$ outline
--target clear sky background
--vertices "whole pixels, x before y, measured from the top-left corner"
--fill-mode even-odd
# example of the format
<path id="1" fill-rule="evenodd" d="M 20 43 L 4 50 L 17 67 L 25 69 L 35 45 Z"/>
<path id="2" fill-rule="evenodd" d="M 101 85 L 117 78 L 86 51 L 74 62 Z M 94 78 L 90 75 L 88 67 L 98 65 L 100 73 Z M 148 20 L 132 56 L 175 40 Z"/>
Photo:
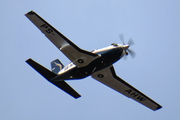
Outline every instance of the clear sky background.
<path id="1" fill-rule="evenodd" d="M 2 0 L 0 6 L 0 67 L 0 120 L 92 120 L 180 120 L 180 114 L 180 52 L 180 0 L 158 0 L 154 1 L 150 0 L 98 0 L 47 0 L 31 0 L 27 1 L 21 0 Z M 70 61 L 23 15 L 31 10 L 33 10 L 78 46 L 89 51 L 108 46 L 112 43 L 121 43 L 118 35 L 123 32 L 126 44 L 129 38 L 133 38 L 135 45 L 130 47 L 136 52 L 136 56 L 133 60 L 129 55 L 127 60 L 122 59 L 114 64 L 117 75 L 160 104 L 163 108 L 155 112 L 107 87 L 90 77 L 81 80 L 68 82 L 74 89 L 83 96 L 76 100 L 48 82 L 25 62 L 26 59 L 31 58 L 50 69 L 50 62 L 58 57 L 66 66 Z"/>

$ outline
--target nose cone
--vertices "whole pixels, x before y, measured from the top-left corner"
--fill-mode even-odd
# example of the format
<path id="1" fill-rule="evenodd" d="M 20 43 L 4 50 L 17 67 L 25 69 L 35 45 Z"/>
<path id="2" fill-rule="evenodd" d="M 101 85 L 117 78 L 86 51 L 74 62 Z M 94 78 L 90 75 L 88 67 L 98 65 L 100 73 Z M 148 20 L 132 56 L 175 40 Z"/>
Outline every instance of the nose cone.
<path id="1" fill-rule="evenodd" d="M 130 45 L 123 45 L 123 47 L 126 51 L 128 49 Z"/>

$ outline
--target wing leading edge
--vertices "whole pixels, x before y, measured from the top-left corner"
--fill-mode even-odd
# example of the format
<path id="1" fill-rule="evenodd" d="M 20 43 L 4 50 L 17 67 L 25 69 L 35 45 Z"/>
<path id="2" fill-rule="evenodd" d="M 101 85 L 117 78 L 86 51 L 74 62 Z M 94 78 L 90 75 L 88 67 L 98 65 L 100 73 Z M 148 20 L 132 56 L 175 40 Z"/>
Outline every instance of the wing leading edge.
<path id="1" fill-rule="evenodd" d="M 41 30 L 42 34 L 43 32 L 47 38 L 60 50 L 73 62 L 76 66 L 81 67 L 88 65 L 91 62 L 98 57 L 98 55 L 81 49 L 72 42 L 61 33 L 58 31 L 52 26 L 37 14 L 33 11 L 31 11 L 24 15 L 40 30 Z"/>
<path id="2" fill-rule="evenodd" d="M 133 99 L 138 102 L 155 111 L 159 109 L 163 107 L 148 97 L 132 86 L 116 75 L 115 71 L 113 66 L 110 67 L 106 68 L 102 70 L 98 71 L 93 74 L 92 75 L 93 78 L 106 85 L 128 97 Z"/>

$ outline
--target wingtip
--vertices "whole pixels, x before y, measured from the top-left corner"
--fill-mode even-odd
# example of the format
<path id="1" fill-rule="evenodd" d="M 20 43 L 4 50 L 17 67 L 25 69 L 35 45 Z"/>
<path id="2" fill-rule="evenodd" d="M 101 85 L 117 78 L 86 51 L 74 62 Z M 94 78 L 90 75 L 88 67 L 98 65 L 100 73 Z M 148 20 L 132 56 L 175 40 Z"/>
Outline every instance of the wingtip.
<path id="1" fill-rule="evenodd" d="M 154 111 L 156 111 L 162 108 L 162 106 L 158 105 L 156 110 Z"/>
<path id="2" fill-rule="evenodd" d="M 28 63 L 28 61 L 33 60 L 30 58 L 25 61 L 26 62 Z"/>
<path id="3" fill-rule="evenodd" d="M 157 110 L 161 109 L 163 107 L 159 105 L 157 108 Z"/>
<path id="4" fill-rule="evenodd" d="M 32 10 L 27 13 L 24 15 L 32 14 L 36 13 Z"/>
<path id="5" fill-rule="evenodd" d="M 77 99 L 81 97 L 81 95 L 80 95 L 76 97 L 73 98 Z"/>

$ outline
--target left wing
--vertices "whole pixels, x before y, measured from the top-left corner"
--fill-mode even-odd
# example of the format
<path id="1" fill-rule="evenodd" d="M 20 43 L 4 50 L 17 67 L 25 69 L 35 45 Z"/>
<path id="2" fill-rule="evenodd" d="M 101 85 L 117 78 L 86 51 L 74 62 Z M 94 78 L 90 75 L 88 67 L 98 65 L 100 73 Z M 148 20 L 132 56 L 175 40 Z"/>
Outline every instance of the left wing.
<path id="1" fill-rule="evenodd" d="M 110 87 L 118 92 L 119 92 L 128 97 L 133 99 L 138 102 L 155 111 L 159 109 L 163 107 L 161 106 L 157 103 L 148 97 L 132 86 L 126 82 L 122 79 L 117 76 L 116 74 L 113 66 L 111 66 L 109 67 L 104 69 L 96 72 L 92 74 L 92 77 L 102 83 Z"/>
<path id="2" fill-rule="evenodd" d="M 91 62 L 98 57 L 98 55 L 94 53 L 89 52 L 81 49 L 72 42 L 61 33 L 58 31 L 52 26 L 37 14 L 33 11 L 31 11 L 24 15 L 42 32 L 43 33 L 44 33 L 47 38 L 60 50 L 78 67 L 82 67 L 87 65 Z"/>

